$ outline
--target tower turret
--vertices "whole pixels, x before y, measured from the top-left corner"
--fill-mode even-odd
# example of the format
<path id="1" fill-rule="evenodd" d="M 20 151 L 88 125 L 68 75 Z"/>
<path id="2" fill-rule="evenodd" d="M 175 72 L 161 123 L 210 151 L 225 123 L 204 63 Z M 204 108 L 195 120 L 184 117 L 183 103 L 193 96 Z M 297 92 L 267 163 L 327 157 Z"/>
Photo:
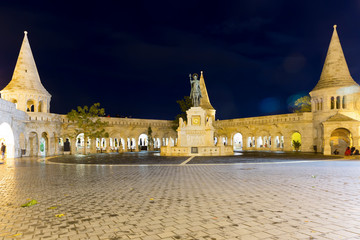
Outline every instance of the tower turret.
<path id="1" fill-rule="evenodd" d="M 200 104 L 199 106 L 205 110 L 206 110 L 207 114 L 207 116 L 212 118 L 213 122 L 215 119 L 215 113 L 216 111 L 212 106 L 210 102 L 207 90 L 205 83 L 204 77 L 203 75 L 203 71 L 201 71 L 200 78 L 200 88 L 202 97 L 200 100 Z"/>
<path id="2" fill-rule="evenodd" d="M 8 85 L 0 92 L 3 99 L 7 100 L 16 104 L 18 109 L 23 111 L 32 112 L 44 112 L 48 113 L 50 110 L 50 104 L 51 96 L 41 83 L 39 75 L 37 69 L 30 46 L 27 36 L 26 30 L 24 33 L 24 37 L 20 51 L 14 71 L 12 78 Z"/>
<path id="3" fill-rule="evenodd" d="M 354 102 L 356 93 L 360 91 L 360 86 L 354 81 L 350 74 L 340 42 L 337 31 L 337 26 L 334 24 L 334 29 L 320 78 L 320 79 L 314 88 L 310 93 L 312 100 L 312 112 L 317 113 L 340 111 L 348 112 L 354 110 Z M 332 116 L 335 112 L 331 114 Z"/>
<path id="4" fill-rule="evenodd" d="M 320 78 L 317 84 L 312 91 L 333 87 L 339 87 L 350 86 L 354 85 L 359 86 L 353 79 L 350 74 L 345 58 L 336 29 L 338 25 L 334 25 L 334 29 L 332 37 L 330 43 L 325 61 Z"/>

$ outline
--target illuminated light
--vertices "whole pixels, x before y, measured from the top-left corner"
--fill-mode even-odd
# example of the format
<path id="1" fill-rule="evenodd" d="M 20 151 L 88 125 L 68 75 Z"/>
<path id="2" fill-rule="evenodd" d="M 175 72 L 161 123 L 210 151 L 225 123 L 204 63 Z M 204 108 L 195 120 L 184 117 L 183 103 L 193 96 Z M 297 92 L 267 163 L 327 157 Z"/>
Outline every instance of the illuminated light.
<path id="1" fill-rule="evenodd" d="M 14 158 L 14 135 L 11 127 L 8 123 L 4 122 L 5 123 L 0 124 L 0 142 L 3 142 L 6 146 L 6 158 Z"/>

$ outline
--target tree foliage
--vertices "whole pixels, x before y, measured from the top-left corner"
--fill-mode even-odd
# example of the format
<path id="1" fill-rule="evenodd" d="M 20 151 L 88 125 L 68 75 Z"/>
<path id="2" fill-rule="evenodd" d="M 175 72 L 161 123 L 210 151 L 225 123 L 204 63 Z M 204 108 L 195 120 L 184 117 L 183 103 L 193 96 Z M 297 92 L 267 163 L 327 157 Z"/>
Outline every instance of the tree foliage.
<path id="1" fill-rule="evenodd" d="M 302 112 L 311 112 L 311 100 L 310 96 L 306 95 L 308 96 L 304 96 L 296 100 L 294 105 L 293 112 L 297 113 Z"/>
<path id="2" fill-rule="evenodd" d="M 190 96 L 184 96 L 184 98 L 176 101 L 180 107 L 181 113 L 176 116 L 174 122 L 173 129 L 176 130 L 178 128 L 179 124 L 179 119 L 180 117 L 183 118 L 184 121 L 187 121 L 187 116 L 186 111 L 193 107 L 192 100 L 191 101 Z"/>
<path id="3" fill-rule="evenodd" d="M 293 148 L 294 146 L 295 150 L 299 150 L 299 149 L 301 146 L 301 142 L 297 140 L 293 140 L 292 144 L 293 142 Z"/>
<path id="4" fill-rule="evenodd" d="M 82 133 L 84 134 L 84 153 L 86 153 L 87 141 L 88 138 L 92 139 L 97 138 L 107 137 L 109 136 L 105 129 L 108 124 L 107 122 L 103 122 L 100 117 L 104 116 L 105 112 L 104 108 L 99 108 L 101 103 L 94 103 L 90 108 L 87 106 L 82 107 L 78 106 L 76 110 L 72 109 L 67 115 L 67 117 L 72 123 L 74 127 L 72 133 L 74 137 L 75 137 Z"/>

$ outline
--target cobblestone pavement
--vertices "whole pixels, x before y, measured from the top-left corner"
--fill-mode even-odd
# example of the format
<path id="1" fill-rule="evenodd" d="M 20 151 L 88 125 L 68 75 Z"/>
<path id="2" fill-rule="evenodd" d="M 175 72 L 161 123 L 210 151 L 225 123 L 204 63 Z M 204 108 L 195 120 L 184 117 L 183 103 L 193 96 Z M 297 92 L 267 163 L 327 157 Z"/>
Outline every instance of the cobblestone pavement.
<path id="1" fill-rule="evenodd" d="M 7 165 L 0 164 L 0 239 L 134 239 L 138 240 L 159 239 L 202 239 L 206 240 L 261 239 L 360 239 L 360 161 L 333 160 L 329 161 L 298 161 L 243 163 L 218 165 L 196 164 L 185 164 L 134 166 L 67 164 L 50 164 L 41 159 L 24 158 L 19 160 L 8 160 Z M 33 199 L 37 200 L 38 204 L 23 208 L 19 206 Z"/>

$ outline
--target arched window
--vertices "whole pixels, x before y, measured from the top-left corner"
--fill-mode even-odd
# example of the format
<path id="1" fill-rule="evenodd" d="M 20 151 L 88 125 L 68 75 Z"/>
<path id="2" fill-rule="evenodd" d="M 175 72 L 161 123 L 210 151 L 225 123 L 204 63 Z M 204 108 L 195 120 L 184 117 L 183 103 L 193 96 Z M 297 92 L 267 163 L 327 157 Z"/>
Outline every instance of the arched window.
<path id="1" fill-rule="evenodd" d="M 334 102 L 334 97 L 331 97 L 331 109 L 334 109 L 335 101 Z"/>
<path id="2" fill-rule="evenodd" d="M 336 99 L 336 109 L 340 109 L 340 96 L 337 96 Z"/>
<path id="3" fill-rule="evenodd" d="M 346 107 L 346 100 L 345 96 L 343 96 L 342 103 L 342 108 L 345 109 Z"/>
<path id="4" fill-rule="evenodd" d="M 34 112 L 34 101 L 32 100 L 28 100 L 27 103 L 27 112 Z"/>

